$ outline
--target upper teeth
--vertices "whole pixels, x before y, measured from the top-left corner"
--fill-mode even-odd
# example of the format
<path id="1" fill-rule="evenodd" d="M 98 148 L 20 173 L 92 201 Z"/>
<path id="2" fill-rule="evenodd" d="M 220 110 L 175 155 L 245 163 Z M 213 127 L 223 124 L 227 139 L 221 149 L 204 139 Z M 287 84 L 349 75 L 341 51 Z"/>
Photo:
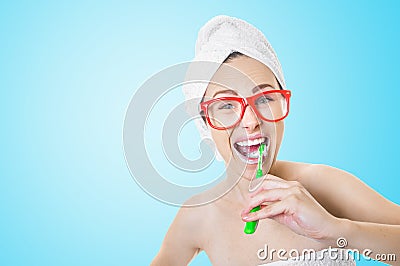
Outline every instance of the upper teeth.
<path id="1" fill-rule="evenodd" d="M 264 142 L 265 140 L 265 138 L 263 137 L 261 138 L 256 139 L 252 140 L 248 140 L 235 143 L 240 146 L 250 146 L 260 144 Z"/>

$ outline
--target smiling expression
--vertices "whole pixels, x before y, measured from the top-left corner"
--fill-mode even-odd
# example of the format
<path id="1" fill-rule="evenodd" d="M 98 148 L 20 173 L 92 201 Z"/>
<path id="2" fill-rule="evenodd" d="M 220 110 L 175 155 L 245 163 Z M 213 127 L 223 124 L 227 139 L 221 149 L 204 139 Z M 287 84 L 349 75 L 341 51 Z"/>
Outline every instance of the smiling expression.
<path id="1" fill-rule="evenodd" d="M 283 121 L 275 122 L 267 122 L 258 117 L 251 106 L 246 106 L 242 120 L 235 126 L 231 128 L 223 130 L 214 129 L 209 125 L 213 139 L 219 152 L 223 158 L 228 168 L 235 173 L 250 180 L 254 174 L 256 167 L 258 155 L 258 148 L 261 143 L 265 143 L 268 151 L 264 156 L 267 161 L 263 167 L 269 167 L 275 160 L 283 137 L 284 127 Z M 249 97 L 264 91 L 279 89 L 279 83 L 270 69 L 260 62 L 252 58 L 242 55 L 231 60 L 223 65 L 215 74 L 206 91 L 204 101 L 222 97 Z M 268 169 L 263 169 L 265 173 Z"/>

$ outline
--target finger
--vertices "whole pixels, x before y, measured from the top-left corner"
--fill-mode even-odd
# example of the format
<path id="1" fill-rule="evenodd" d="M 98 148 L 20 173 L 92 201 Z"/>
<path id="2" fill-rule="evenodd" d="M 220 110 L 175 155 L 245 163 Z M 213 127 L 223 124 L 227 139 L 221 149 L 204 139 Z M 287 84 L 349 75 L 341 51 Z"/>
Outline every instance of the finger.
<path id="1" fill-rule="evenodd" d="M 254 195 L 259 193 L 259 192 L 277 188 L 286 188 L 290 187 L 290 184 L 286 181 L 271 179 L 265 179 L 260 185 L 253 190 L 250 190 L 250 197 L 254 196 Z"/>
<path id="2" fill-rule="evenodd" d="M 287 181 L 277 177 L 273 176 L 270 179 L 268 174 L 268 178 L 266 178 L 264 182 L 260 185 L 253 191 L 250 190 L 250 197 L 254 196 L 254 194 L 256 194 L 262 191 L 275 188 L 286 188 L 293 187 L 297 190 L 304 190 L 304 189 L 303 185 L 299 182 L 295 180 L 293 181 Z"/>
<path id="3" fill-rule="evenodd" d="M 252 209 L 257 206 L 263 205 L 273 202 L 271 203 L 278 201 L 294 196 L 298 199 L 302 199 L 304 196 L 304 190 L 302 187 L 296 186 L 292 186 L 290 187 L 280 188 L 276 188 L 265 190 L 253 195 L 250 199 L 250 200 L 247 206 L 242 212 L 242 214 L 247 214 Z"/>
<path id="4" fill-rule="evenodd" d="M 265 204 L 281 200 L 291 194 L 290 188 L 273 188 L 275 189 L 266 190 L 254 195 L 250 200 L 247 206 L 243 211 L 242 213 L 247 214 L 252 209 L 263 204 Z"/>
<path id="5" fill-rule="evenodd" d="M 285 180 L 277 176 L 271 174 L 267 174 L 266 176 L 268 179 L 275 180 L 285 181 Z"/>
<path id="6" fill-rule="evenodd" d="M 284 180 L 280 178 L 270 174 L 266 174 L 268 175 L 265 175 L 260 178 L 253 178 L 250 183 L 249 188 L 250 191 L 253 191 L 257 189 L 260 184 L 267 180 L 273 180 L 280 181 L 284 181 Z"/>
<path id="7" fill-rule="evenodd" d="M 252 221 L 269 218 L 273 218 L 278 215 L 284 214 L 287 215 L 291 215 L 295 214 L 295 210 L 297 209 L 297 204 L 299 204 L 299 202 L 297 198 L 296 200 L 296 196 L 289 196 L 280 201 L 277 201 L 263 208 L 256 212 L 249 213 L 246 215 L 242 216 L 242 218 L 245 222 Z"/>
<path id="8" fill-rule="evenodd" d="M 261 209 L 266 207 L 271 204 L 275 203 L 277 201 L 264 201 L 258 205 L 254 205 L 256 206 L 249 208 L 251 207 L 247 207 L 241 211 L 241 216 L 243 217 L 248 215 L 252 209 L 259 206 Z"/>

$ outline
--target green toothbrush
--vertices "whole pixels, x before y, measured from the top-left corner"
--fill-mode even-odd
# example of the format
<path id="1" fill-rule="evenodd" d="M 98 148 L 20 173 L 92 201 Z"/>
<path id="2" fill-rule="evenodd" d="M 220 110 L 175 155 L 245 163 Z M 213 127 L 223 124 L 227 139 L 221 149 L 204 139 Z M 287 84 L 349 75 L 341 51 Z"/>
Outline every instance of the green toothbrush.
<path id="1" fill-rule="evenodd" d="M 263 176 L 262 167 L 262 157 L 265 147 L 265 145 L 266 144 L 262 143 L 259 148 L 259 154 L 257 170 L 256 174 L 256 178 L 259 178 Z M 258 220 L 254 221 L 248 222 L 247 221 L 244 230 L 244 232 L 247 234 L 253 234 L 255 231 L 258 224 Z M 258 206 L 254 208 L 249 212 L 255 212 L 259 210 L 260 210 L 260 206 Z"/>

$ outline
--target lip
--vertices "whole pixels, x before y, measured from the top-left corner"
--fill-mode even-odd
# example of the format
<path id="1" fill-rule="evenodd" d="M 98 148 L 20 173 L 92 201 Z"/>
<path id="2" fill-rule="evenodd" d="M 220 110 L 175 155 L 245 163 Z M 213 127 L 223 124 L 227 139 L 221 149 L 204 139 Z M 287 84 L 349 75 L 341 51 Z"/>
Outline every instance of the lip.
<path id="1" fill-rule="evenodd" d="M 259 133 L 260 134 L 250 135 L 249 135 L 246 137 L 247 136 L 239 138 L 234 141 L 234 143 L 236 143 L 249 140 L 253 140 L 261 138 L 266 138 L 270 139 L 266 136 L 263 136 L 263 135 Z"/>
<path id="2" fill-rule="evenodd" d="M 251 164 L 253 165 L 258 163 L 258 158 L 250 158 L 243 155 L 235 148 L 235 144 L 239 142 L 245 141 L 258 139 L 260 138 L 264 138 L 267 140 L 267 144 L 266 148 L 268 152 L 268 150 L 270 145 L 270 138 L 267 136 L 260 134 L 256 134 L 252 135 L 249 135 L 244 137 L 240 137 L 237 139 L 235 141 L 232 146 L 234 146 L 232 148 L 239 159 L 243 162 L 247 164 Z M 263 154 L 264 159 L 267 155 L 267 153 L 266 152 L 264 156 Z"/>
<path id="3" fill-rule="evenodd" d="M 247 164 L 251 164 L 254 165 L 258 163 L 258 158 L 250 158 L 246 157 L 240 153 L 235 149 L 234 148 L 235 153 L 239 159 L 243 162 Z"/>

